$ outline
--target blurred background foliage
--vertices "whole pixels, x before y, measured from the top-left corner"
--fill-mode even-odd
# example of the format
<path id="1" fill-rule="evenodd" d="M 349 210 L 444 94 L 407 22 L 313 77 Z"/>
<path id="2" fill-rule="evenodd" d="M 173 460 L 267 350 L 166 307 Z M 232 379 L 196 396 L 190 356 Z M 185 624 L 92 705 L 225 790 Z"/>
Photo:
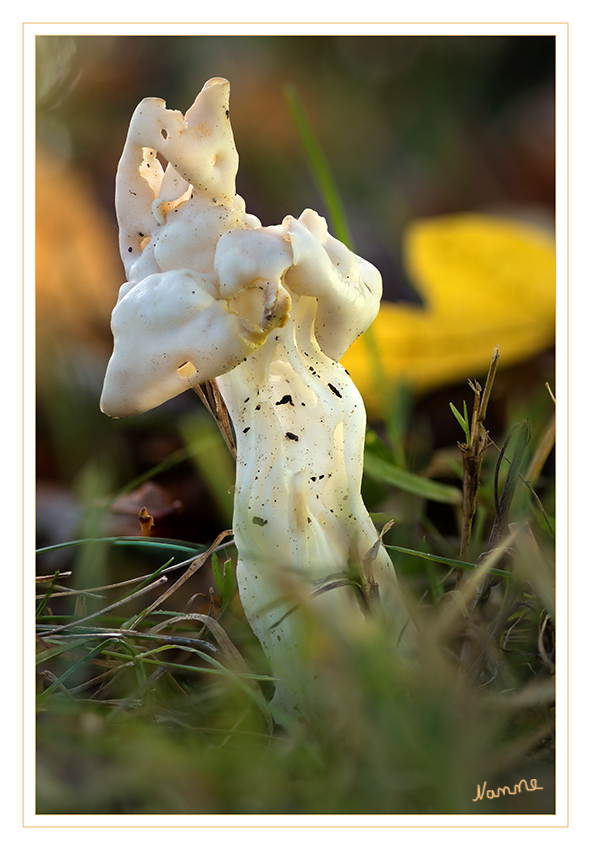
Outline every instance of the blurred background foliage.
<path id="1" fill-rule="evenodd" d="M 232 459 L 195 394 L 188 393 L 132 420 L 108 420 L 97 407 L 111 346 L 109 318 L 123 280 L 114 210 L 114 177 L 133 109 L 146 95 L 164 98 L 170 108 L 186 111 L 207 78 L 222 76 L 231 81 L 231 119 L 240 158 L 237 186 L 249 209 L 267 226 L 308 207 L 327 212 L 285 98 L 284 87 L 295 84 L 308 119 L 327 156 L 347 216 L 355 251 L 381 269 L 385 303 L 368 344 L 362 339 L 347 363 L 367 400 L 370 414 L 369 451 L 393 464 L 461 488 L 460 430 L 448 404 L 472 406 L 468 378 L 484 380 L 497 335 L 522 343 L 500 366 L 486 423 L 499 447 L 519 418 L 529 418 L 534 436 L 529 461 L 551 427 L 553 404 L 544 383 L 554 386 L 552 245 L 554 214 L 554 38 L 542 36 L 447 37 L 269 36 L 42 36 L 37 39 L 37 526 L 39 546 L 104 535 L 141 535 L 137 514 L 144 505 L 155 520 L 154 535 L 208 544 L 231 523 Z M 162 727 L 138 725 L 123 712 L 117 718 L 114 736 L 105 738 L 104 716 L 90 708 L 80 713 L 66 702 L 50 721 L 46 713 L 41 725 L 40 798 L 44 812 L 259 811 L 262 804 L 222 748 L 203 751 L 179 719 L 179 733 L 169 740 Z M 431 702 L 443 703 L 435 684 L 433 692 L 416 691 L 417 727 L 408 730 L 401 750 L 399 730 L 385 743 L 365 735 L 350 746 L 359 761 L 347 763 L 339 741 L 308 741 L 303 750 L 286 740 L 294 782 L 284 776 L 285 763 L 257 753 L 256 776 L 267 788 L 268 811 L 354 811 L 387 811 L 391 797 L 410 811 L 459 811 L 457 776 L 463 790 L 484 778 L 478 771 L 497 737 L 460 740 L 456 733 L 473 717 L 470 694 L 438 715 Z M 393 544 L 457 557 L 457 505 L 394 490 L 378 477 L 364 481 L 364 496 L 371 510 L 398 521 L 388 540 Z M 55 550 L 42 556 L 41 573 L 70 568 L 78 589 L 148 572 L 159 560 L 96 546 Z M 374 680 L 361 659 L 351 659 L 349 673 L 360 677 L 389 731 L 408 722 L 403 708 L 388 721 L 389 697 L 402 686 L 385 659 Z M 486 458 L 471 555 L 482 553 L 494 511 L 493 476 L 496 454 Z M 417 598 L 426 591 L 438 602 L 444 581 L 416 557 L 396 560 Z M 429 793 L 413 792 L 413 777 L 422 756 L 411 738 L 426 727 L 437 750 Z M 207 612 L 211 571 L 196 574 L 174 610 L 190 603 Z M 531 640 L 519 664 L 545 668 L 536 653 L 544 611 L 532 603 L 527 628 Z M 547 512 L 553 511 L 552 452 L 535 468 Z M 238 613 L 229 610 L 232 637 L 265 667 Z M 388 761 L 400 753 L 404 793 L 383 784 L 393 781 Z M 157 764 L 172 789 L 146 784 L 147 768 Z M 488 215 L 517 223 L 500 237 L 488 227 Z M 248 719 L 243 747 L 249 754 L 262 730 Z M 528 705 L 531 717 L 515 719 L 530 733 L 541 725 L 539 713 Z M 217 702 L 229 727 L 245 708 Z M 457 256 L 468 232 L 473 259 Z M 339 796 L 331 758 L 348 790 Z M 495 706 L 476 707 L 489 724 Z M 517 799 L 516 806 L 535 805 L 536 794 Z M 462 328 L 472 332 L 471 342 L 457 340 Z M 506 682 L 527 678 L 521 666 Z M 352 715 L 367 718 L 353 697 Z M 443 355 L 452 353 L 454 365 L 442 367 Z M 551 810 L 551 791 L 538 810 Z M 379 680 L 392 684 L 386 699 Z M 520 779 L 511 760 L 508 775 Z M 409 373 L 400 374 L 403 353 Z"/>

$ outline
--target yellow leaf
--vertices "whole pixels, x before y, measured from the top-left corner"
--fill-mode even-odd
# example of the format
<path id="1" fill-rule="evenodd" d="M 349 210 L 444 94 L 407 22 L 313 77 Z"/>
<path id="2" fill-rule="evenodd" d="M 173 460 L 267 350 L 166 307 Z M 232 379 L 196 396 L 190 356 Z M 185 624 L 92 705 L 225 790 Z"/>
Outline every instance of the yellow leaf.
<path id="1" fill-rule="evenodd" d="M 555 329 L 555 259 L 554 240 L 546 231 L 531 224 L 487 215 L 467 213 L 414 221 L 409 227 L 403 240 L 403 257 L 407 274 L 424 301 L 425 307 L 404 303 L 383 302 L 379 315 L 369 331 L 373 339 L 360 338 L 345 355 L 343 362 L 363 395 L 370 415 L 380 412 L 374 361 L 369 353 L 372 343 L 378 348 L 384 375 L 391 386 L 404 381 L 417 393 L 486 373 L 495 344 L 499 344 L 502 367 L 524 360 L 553 344 Z"/>

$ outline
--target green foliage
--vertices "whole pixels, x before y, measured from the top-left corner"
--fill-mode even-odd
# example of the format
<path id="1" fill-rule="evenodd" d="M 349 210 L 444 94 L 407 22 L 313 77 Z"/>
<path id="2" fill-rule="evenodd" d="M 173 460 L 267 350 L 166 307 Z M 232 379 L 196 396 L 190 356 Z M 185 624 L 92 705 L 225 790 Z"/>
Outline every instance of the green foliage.
<path id="1" fill-rule="evenodd" d="M 37 789 L 39 814 L 412 814 L 547 813 L 553 811 L 553 675 L 554 671 L 552 533 L 540 508 L 543 499 L 552 505 L 553 480 L 547 472 L 539 495 L 534 482 L 510 470 L 514 456 L 525 448 L 524 429 L 512 440 L 509 426 L 505 447 L 484 457 L 478 508 L 485 517 L 472 527 L 472 547 L 480 556 L 469 562 L 457 558 L 461 507 L 457 503 L 458 488 L 396 465 L 386 434 L 368 433 L 366 474 L 377 519 L 398 514 L 384 542 L 394 559 L 416 635 L 415 656 L 400 663 L 393 635 L 378 621 L 369 621 L 366 633 L 356 643 L 344 642 L 311 618 L 309 642 L 320 673 L 318 719 L 274 729 L 268 707 L 274 685 L 260 648 L 243 617 L 236 591 L 232 543 L 224 540 L 211 547 L 160 538 L 103 537 L 45 547 L 39 552 L 41 580 L 37 605 L 39 703 Z M 43 570 L 44 559 L 83 548 L 109 566 L 127 562 L 133 576 L 99 586 L 72 588 L 71 572 Z M 537 781 L 539 791 L 474 802 L 478 785 L 512 787 L 522 779 Z M 548 405 L 532 404 L 531 441 L 527 458 L 535 458 L 544 437 Z M 487 547 L 500 505 L 508 530 L 492 553 Z M 429 465 L 444 479 L 459 478 L 457 457 Z M 456 530 L 428 518 L 436 504 L 456 515 Z M 190 578 L 164 603 L 168 577 L 181 577 L 193 569 Z M 508 485 L 514 496 L 510 504 L 499 495 Z"/>
<path id="2" fill-rule="evenodd" d="M 211 560 L 212 569 L 215 584 L 215 588 L 221 599 L 222 607 L 230 601 L 235 591 L 235 584 L 233 570 L 233 565 L 231 559 L 224 561 L 223 566 L 220 566 L 219 560 L 217 553 L 213 552 Z"/>
<path id="3" fill-rule="evenodd" d="M 441 484 L 397 466 L 381 458 L 370 450 L 365 452 L 364 473 L 372 479 L 392 485 L 405 492 L 438 502 L 452 504 L 461 504 L 461 492 L 458 488 Z"/>
<path id="4" fill-rule="evenodd" d="M 468 417 L 466 401 L 463 401 L 463 415 L 458 411 L 454 404 L 450 402 L 450 407 L 455 417 L 459 423 L 466 437 L 466 444 L 470 447 L 470 421 Z"/>

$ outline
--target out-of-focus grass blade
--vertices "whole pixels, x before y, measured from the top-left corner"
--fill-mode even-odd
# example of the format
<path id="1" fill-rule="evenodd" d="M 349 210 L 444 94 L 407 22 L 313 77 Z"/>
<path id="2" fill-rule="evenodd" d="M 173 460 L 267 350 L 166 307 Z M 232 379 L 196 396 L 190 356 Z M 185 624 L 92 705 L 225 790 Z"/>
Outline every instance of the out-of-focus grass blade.
<path id="1" fill-rule="evenodd" d="M 110 640 L 102 642 L 87 653 L 74 664 L 41 693 L 40 698 L 44 699 L 57 689 L 62 683 L 78 669 L 83 666 L 104 650 L 110 643 Z"/>
<path id="2" fill-rule="evenodd" d="M 147 481 L 151 480 L 157 475 L 188 459 L 189 455 L 188 448 L 185 446 L 174 452 L 162 461 L 129 482 L 114 494 L 113 494 L 108 503 L 107 507 L 111 505 L 118 499 L 124 495 L 138 488 Z"/>
<path id="3" fill-rule="evenodd" d="M 213 419 L 190 415 L 181 420 L 179 427 L 188 449 L 190 459 L 198 471 L 201 478 L 205 483 L 216 505 L 225 525 L 231 525 L 233 514 L 233 490 L 236 472 L 234 459 L 230 454 L 219 430 Z"/>
<path id="4" fill-rule="evenodd" d="M 450 504 L 462 504 L 462 493 L 458 488 L 440 483 L 395 466 L 380 458 L 370 452 L 366 452 L 364 459 L 364 473 L 373 480 L 389 484 L 402 490 L 435 502 Z"/>
<path id="5" fill-rule="evenodd" d="M 223 603 L 230 599 L 234 592 L 234 578 L 232 566 L 232 561 L 228 559 L 221 565 L 217 555 L 214 551 L 211 558 L 211 562 L 216 589 Z"/>
<path id="6" fill-rule="evenodd" d="M 51 583 L 44 596 L 40 602 L 37 608 L 36 613 L 36 618 L 40 616 L 45 608 L 57 584 L 59 577 L 59 573 L 57 570 L 51 582 Z"/>
<path id="7" fill-rule="evenodd" d="M 332 234 L 353 251 L 355 247 L 342 200 L 330 168 L 328 160 L 312 127 L 305 114 L 297 88 L 293 83 L 284 84 L 283 90 L 288 106 L 304 147 L 312 174 L 326 208 Z M 382 395 L 384 388 L 388 387 L 384 399 L 384 419 L 388 424 L 393 414 L 393 401 L 375 336 L 371 326 L 362 334 L 370 363 L 375 384 L 378 395 Z"/>
<path id="8" fill-rule="evenodd" d="M 150 583 L 152 581 L 158 578 L 172 563 L 174 559 L 171 558 L 150 575 L 148 576 L 139 583 L 136 590 L 140 590 Z"/>
<path id="9" fill-rule="evenodd" d="M 79 640 L 66 640 L 61 642 L 57 645 L 51 646 L 51 647 L 36 654 L 36 665 L 45 663 L 49 660 L 66 652 L 70 652 L 74 649 L 89 643 L 87 638 L 83 638 Z"/>
<path id="10" fill-rule="evenodd" d="M 118 546 L 137 546 L 166 549 L 170 549 L 192 553 L 199 556 L 208 547 L 189 544 L 185 542 L 166 538 L 146 538 L 131 536 L 120 536 L 118 537 L 90 538 L 86 538 L 55 544 L 37 549 L 35 553 L 39 554 L 65 548 L 87 544 L 96 543 L 108 543 Z"/>
<path id="11" fill-rule="evenodd" d="M 293 83 L 284 84 L 283 90 L 291 114 L 302 141 L 312 173 L 322 198 L 326 206 L 333 235 L 351 249 L 354 246 L 341 199 L 330 169 L 329 163 L 319 142 L 305 114 L 297 88 Z"/>

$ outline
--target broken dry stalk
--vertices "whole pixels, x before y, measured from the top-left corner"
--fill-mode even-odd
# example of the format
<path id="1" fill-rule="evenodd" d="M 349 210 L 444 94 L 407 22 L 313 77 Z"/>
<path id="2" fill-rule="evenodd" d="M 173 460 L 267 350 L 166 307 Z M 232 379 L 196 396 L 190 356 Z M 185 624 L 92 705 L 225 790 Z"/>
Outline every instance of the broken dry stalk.
<path id="1" fill-rule="evenodd" d="M 234 458 L 236 458 L 236 446 L 229 418 L 228 411 L 216 381 L 214 379 L 203 382 L 203 385 L 197 385 L 193 388 L 216 423 L 227 447 Z"/>
<path id="2" fill-rule="evenodd" d="M 469 436 L 466 442 L 458 444 L 462 453 L 463 463 L 463 502 L 461 538 L 459 560 L 468 560 L 472 524 L 476 507 L 478 490 L 480 485 L 480 472 L 485 451 L 490 444 L 489 434 L 484 426 L 484 422 L 499 359 L 499 349 L 497 345 L 493 353 L 484 389 L 476 382 L 469 382 L 475 396 Z"/>

